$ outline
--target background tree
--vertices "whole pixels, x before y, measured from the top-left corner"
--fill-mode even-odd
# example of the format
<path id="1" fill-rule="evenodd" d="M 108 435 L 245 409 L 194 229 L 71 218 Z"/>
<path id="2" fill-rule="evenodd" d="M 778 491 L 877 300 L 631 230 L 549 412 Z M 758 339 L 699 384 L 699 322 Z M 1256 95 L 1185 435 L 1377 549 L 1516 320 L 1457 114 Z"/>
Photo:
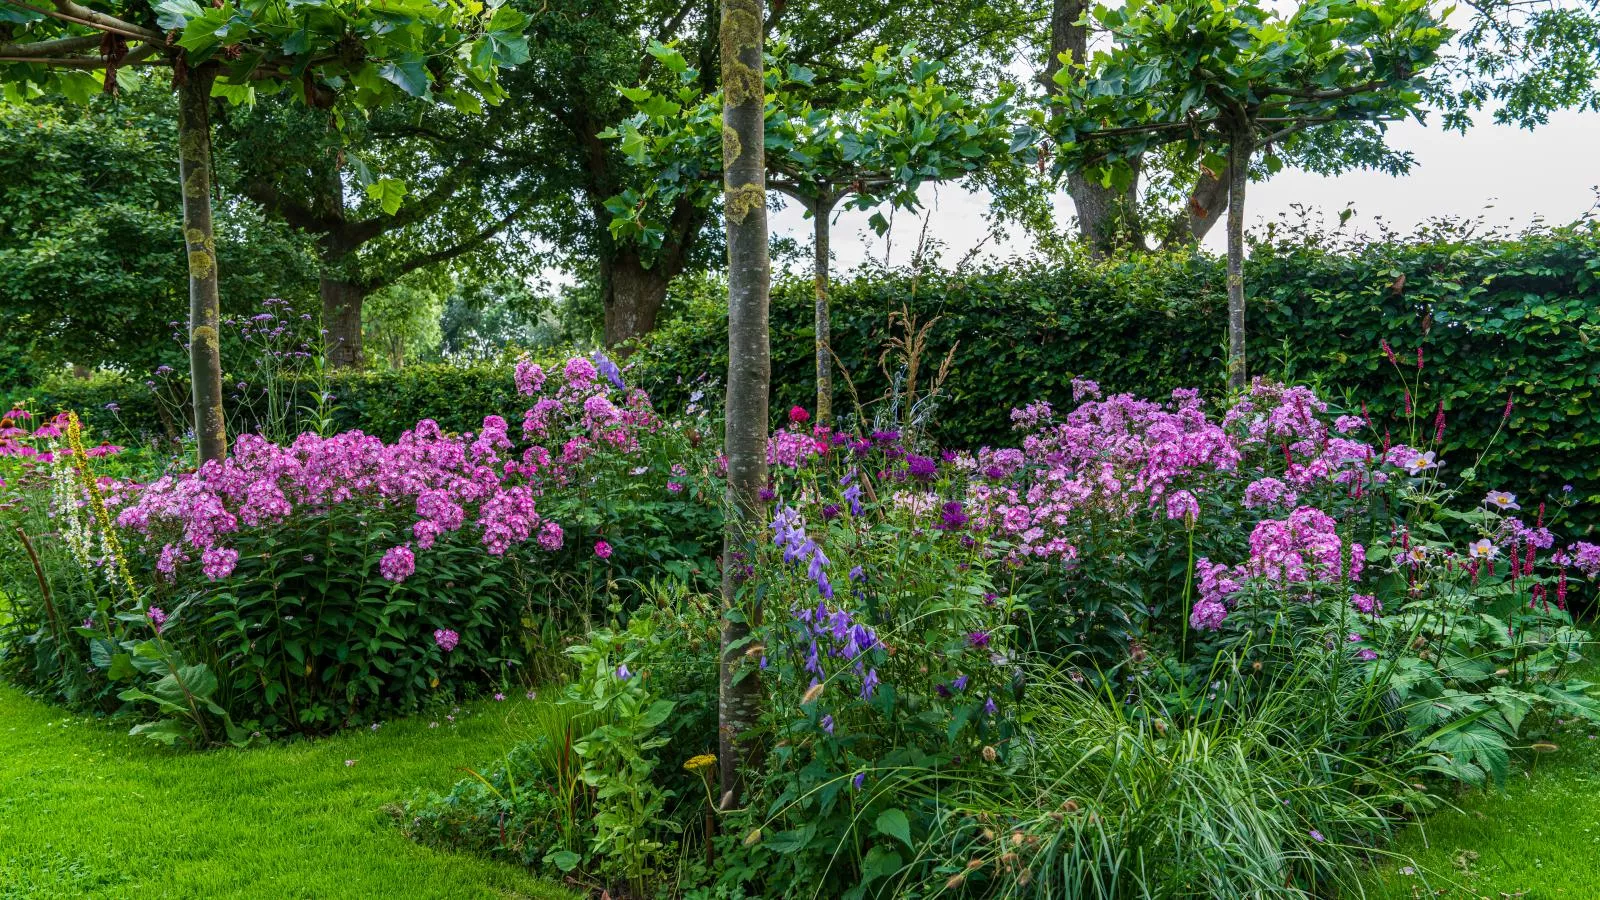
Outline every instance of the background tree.
<path id="1" fill-rule="evenodd" d="M 95 96 L 87 105 L 49 99 L 27 103 L 0 100 L 0 315 L 19 344 L 15 360 L 36 375 L 70 365 L 147 373 L 174 352 L 172 320 L 179 317 L 186 274 L 179 193 L 173 190 L 170 170 L 149 163 L 170 154 L 175 142 L 175 102 L 171 91 L 150 77 L 138 77 L 119 98 Z M 261 299 L 280 296 L 300 306 L 315 296 L 315 260 L 305 242 L 264 216 L 254 204 L 225 190 L 215 198 L 216 242 L 223 314 L 253 312 Z"/>
<path id="2" fill-rule="evenodd" d="M 721 0 L 722 162 L 728 267 L 729 359 L 726 394 L 724 451 L 727 457 L 726 529 L 723 553 L 723 588 L 724 613 L 719 676 L 719 744 L 721 809 L 734 809 L 743 799 L 745 773 L 758 765 L 755 729 L 761 710 L 762 688 L 755 654 L 749 653 L 753 630 L 760 625 L 762 610 L 758 586 L 744 582 L 742 559 L 752 559 L 765 527 L 761 494 L 767 483 L 766 447 L 769 427 L 770 362 L 768 307 L 770 283 L 764 159 L 764 20 L 761 0 Z"/>
<path id="3" fill-rule="evenodd" d="M 1471 114 L 1491 102 L 1496 105 L 1492 116 L 1496 122 L 1530 128 L 1546 124 L 1550 113 L 1563 108 L 1600 113 L 1600 2 L 1589 0 L 1526 2 L 1519 0 L 1470 0 L 1464 5 L 1473 15 L 1458 39 L 1458 51 L 1449 61 L 1450 79 L 1441 82 L 1435 100 L 1445 108 L 1445 126 L 1464 130 L 1471 122 Z"/>
<path id="4" fill-rule="evenodd" d="M 1092 57 L 1081 78 L 1064 68 L 1055 75 L 1060 88 L 1051 111 L 1050 129 L 1061 145 L 1060 167 L 1082 169 L 1111 183 L 1127 183 L 1133 162 L 1154 148 L 1165 148 L 1182 165 L 1195 165 L 1228 175 L 1228 384 L 1241 389 L 1246 380 L 1243 225 L 1245 196 L 1251 161 L 1259 153 L 1269 173 L 1282 168 L 1284 154 L 1292 154 L 1308 167 L 1334 171 L 1360 163 L 1405 170 L 1411 159 L 1387 150 L 1382 139 L 1385 123 L 1421 116 L 1425 76 L 1449 35 L 1426 0 L 1313 0 L 1284 14 L 1251 4 L 1221 6 L 1205 0 L 1137 1 L 1120 8 L 1096 7 L 1094 15 L 1113 39 L 1109 51 Z"/>
<path id="5" fill-rule="evenodd" d="M 647 50 L 654 44 L 673 44 L 695 72 L 699 97 L 714 93 L 719 79 L 719 20 L 716 5 L 694 0 L 527 0 L 531 61 L 506 75 L 505 87 L 531 115 L 532 164 L 547 167 L 543 201 L 527 233 L 555 249 L 565 269 L 590 272 L 604 315 L 603 341 L 612 346 L 653 330 L 672 279 L 682 272 L 712 266 L 722 257 L 722 229 L 715 227 L 715 206 L 701 206 L 687 195 L 663 211 L 660 240 L 644 243 L 612 233 L 608 201 L 642 185 L 645 176 L 630 164 L 617 143 L 596 139 L 600 133 L 620 126 L 637 108 L 617 92 L 617 85 L 642 86 L 671 97 L 678 88 L 678 78 Z M 861 65 L 876 46 L 914 43 L 930 57 L 944 60 L 948 77 L 961 83 L 996 80 L 1012 48 L 1036 28 L 1038 17 L 1025 2 L 1014 0 L 911 0 L 893 5 L 872 0 L 796 0 L 772 6 L 765 26 L 788 37 L 787 62 L 812 69 L 820 83 L 832 84 Z"/>
<path id="6" fill-rule="evenodd" d="M 1017 138 L 1011 118 L 1012 87 L 1003 84 L 999 96 L 982 104 L 941 81 L 941 63 L 918 58 L 908 46 L 896 53 L 879 46 L 861 68 L 832 84 L 821 84 L 811 69 L 783 61 L 782 47 L 767 62 L 764 136 L 769 186 L 797 200 L 813 222 L 814 331 L 817 421 L 828 422 L 832 415 L 830 323 L 828 304 L 831 217 L 840 205 L 865 210 L 886 202 L 909 211 L 919 207 L 918 190 L 924 184 L 962 178 L 992 164 L 1014 162 L 1030 142 L 1026 133 Z M 623 91 L 640 111 L 604 137 L 618 138 L 630 161 L 650 176 L 610 201 L 613 234 L 621 238 L 652 246 L 666 236 L 664 216 L 686 197 L 702 208 L 716 200 L 713 178 L 720 176 L 722 95 L 699 96 L 697 74 L 675 49 L 658 45 L 650 49 L 681 81 L 676 91 L 668 93 L 641 86 Z M 870 221 L 881 234 L 888 226 L 881 212 Z"/>
<path id="7" fill-rule="evenodd" d="M 177 95 L 177 145 L 190 295 L 189 333 L 195 424 L 201 462 L 226 456 L 220 352 L 218 272 L 211 200 L 215 176 L 211 155 L 211 104 L 213 95 L 238 103 L 253 100 L 258 87 L 268 92 L 286 91 L 312 106 L 331 107 L 338 100 L 350 111 L 376 108 L 402 96 L 428 96 L 436 86 L 444 100 L 463 106 L 500 98 L 495 70 L 525 58 L 521 15 L 508 8 L 423 3 L 400 6 L 311 0 L 287 5 L 271 0 L 222 0 L 206 8 L 192 0 L 112 0 L 102 12 L 65 0 L 37 6 L 18 0 L 0 0 L 0 77 L 14 96 L 50 92 L 84 100 L 99 86 L 114 91 L 119 71 L 139 66 L 168 66 Z"/>
<path id="8" fill-rule="evenodd" d="M 470 264 L 504 274 L 524 271 L 533 258 L 499 239 L 534 208 L 544 168 L 534 167 L 518 145 L 526 124 L 516 103 L 502 104 L 489 116 L 419 99 L 395 104 L 339 126 L 336 113 L 278 100 L 230 113 L 219 130 L 219 145 L 239 170 L 237 189 L 313 241 L 321 264 L 319 283 L 328 360 L 335 367 L 361 366 L 364 361 L 362 312 L 368 297 L 414 274 Z"/>

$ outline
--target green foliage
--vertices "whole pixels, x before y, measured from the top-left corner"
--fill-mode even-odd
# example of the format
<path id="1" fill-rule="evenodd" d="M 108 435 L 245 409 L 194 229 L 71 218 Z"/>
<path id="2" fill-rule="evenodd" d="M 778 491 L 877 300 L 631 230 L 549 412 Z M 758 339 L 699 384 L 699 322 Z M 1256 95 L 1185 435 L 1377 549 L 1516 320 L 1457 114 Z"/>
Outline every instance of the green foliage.
<path id="1" fill-rule="evenodd" d="M 1384 122 L 1419 117 L 1427 71 L 1451 33 L 1438 19 L 1430 0 L 1311 0 L 1285 12 L 1252 4 L 1215 4 L 1205 0 L 1181 0 L 1175 3 L 1136 2 L 1119 8 L 1096 6 L 1091 15 L 1112 37 L 1111 49 L 1058 70 L 1046 128 L 1062 146 L 1057 167 L 1085 167 L 1120 187 L 1132 176 L 1125 163 L 1152 149 L 1176 143 L 1185 147 L 1182 162 L 1220 173 L 1227 171 L 1226 148 L 1242 140 L 1245 149 L 1274 145 L 1292 159 L 1309 146 L 1311 168 L 1328 172 L 1360 164 L 1404 171 L 1410 159 L 1384 151 L 1381 141 L 1350 139 L 1380 135 Z M 1307 133 L 1329 126 L 1343 138 L 1333 146 L 1307 144 Z M 1269 172 L 1281 167 L 1282 159 L 1269 152 L 1265 160 Z"/>
<path id="2" fill-rule="evenodd" d="M 1585 225 L 1503 239 L 1478 239 L 1446 230 L 1415 240 L 1363 241 L 1340 247 L 1286 240 L 1257 248 L 1248 261 L 1250 352 L 1264 374 L 1305 383 L 1398 417 L 1377 426 L 1404 440 L 1398 418 L 1406 390 L 1378 346 L 1388 340 L 1414 365 L 1416 348 L 1425 350 L 1424 380 L 1445 405 L 1447 423 L 1443 455 L 1457 472 L 1470 468 L 1475 485 L 1555 498 L 1571 483 L 1578 525 L 1599 523 L 1600 482 L 1591 464 L 1600 413 L 1593 394 L 1600 363 L 1592 348 L 1600 335 L 1600 231 Z M 834 348 L 864 402 L 888 392 L 893 374 L 878 365 L 890 313 L 908 303 L 922 320 L 931 321 L 929 358 L 955 350 L 942 404 L 931 421 L 932 436 L 945 446 L 1005 445 L 1010 427 L 1007 411 L 1038 399 L 1068 405 L 1073 376 L 1095 378 L 1105 389 L 1158 397 L 1185 385 L 1220 395 L 1225 296 L 1221 265 L 1202 256 L 1156 255 L 1098 263 L 1076 257 L 1056 267 L 1035 266 L 972 274 L 861 276 L 834 289 Z M 715 303 L 713 285 L 692 293 L 685 316 L 665 324 L 634 356 L 641 383 L 669 409 L 681 403 L 700 378 L 726 366 L 725 313 Z M 774 409 L 809 405 L 813 396 L 810 283 L 793 280 L 775 285 L 772 307 Z M 1489 457 L 1477 464 L 1511 398 L 1512 415 Z"/>
<path id="3" fill-rule="evenodd" d="M 680 833 L 699 830 L 708 819 L 715 759 L 704 754 L 716 726 L 716 617 L 706 600 L 670 582 L 650 588 L 653 605 L 634 614 L 625 626 L 598 629 L 568 650 L 579 669 L 558 700 L 542 700 L 535 708 L 530 734 L 493 766 L 457 783 L 448 793 L 424 796 L 407 806 L 405 828 L 413 837 L 435 846 L 474 851 L 551 871 L 590 873 L 637 891 L 641 877 L 667 877 L 675 864 Z"/>
<path id="4" fill-rule="evenodd" d="M 1563 109 L 1600 112 L 1600 5 L 1592 0 L 1545 4 L 1521 4 L 1498 0 L 1469 4 L 1473 16 L 1459 38 L 1460 51 L 1454 79 L 1438 85 L 1432 99 L 1444 107 L 1446 126 L 1464 131 L 1471 123 L 1472 114 L 1493 103 L 1493 120 L 1533 128 L 1546 123 L 1551 112 Z"/>
<path id="5" fill-rule="evenodd" d="M 1019 151 L 1032 148 L 1028 136 L 1014 134 L 1011 86 L 1004 84 L 994 99 L 981 102 L 946 84 L 942 63 L 917 56 L 909 45 L 896 52 L 881 46 L 846 76 L 824 81 L 807 66 L 788 62 L 782 45 L 769 56 L 764 76 L 766 96 L 764 149 L 770 187 L 798 198 L 812 215 L 827 215 L 842 198 L 849 207 L 866 210 L 887 201 L 902 209 L 918 208 L 917 190 L 922 184 L 964 177 L 998 161 L 1020 160 Z M 647 85 L 622 89 L 637 112 L 600 136 L 616 139 L 632 165 L 648 177 L 607 201 L 612 235 L 659 249 L 672 208 L 683 198 L 704 207 L 720 196 L 724 146 L 721 92 L 704 93 L 698 71 L 675 48 L 657 45 L 649 50 L 678 81 L 670 89 L 654 90 Z M 888 225 L 880 214 L 871 221 L 880 231 Z"/>
<path id="6" fill-rule="evenodd" d="M 943 815 L 950 838 L 921 850 L 940 859 L 946 886 L 1007 898 L 1298 897 L 1332 895 L 1353 887 L 1371 849 L 1381 844 L 1394 826 L 1384 806 L 1416 795 L 1396 774 L 1406 763 L 1349 752 L 1348 738 L 1362 723 L 1340 723 L 1326 731 L 1324 708 L 1359 708 L 1361 685 L 1331 685 L 1342 696 L 1330 697 L 1314 666 L 1302 666 L 1302 672 L 1249 707 L 1182 725 L 1168 723 L 1159 705 L 1115 702 L 1071 683 L 1062 672 L 1039 672 L 1027 702 L 1027 716 L 1050 725 L 1034 730 L 1035 740 L 1019 746 L 1011 764 L 958 786 Z"/>
<path id="7" fill-rule="evenodd" d="M 0 103 L 0 241 L 0 313 L 10 324 L 7 340 L 17 342 L 16 355 L 6 354 L 21 370 L 0 373 L 0 386 L 30 384 L 70 363 L 85 367 L 116 366 L 147 372 L 174 349 L 171 323 L 186 309 L 184 256 L 178 195 L 170 168 L 149 166 L 152 155 L 167 153 L 176 142 L 171 94 L 142 79 L 119 100 L 101 99 L 84 108 L 62 103 Z M 254 206 L 228 194 L 218 206 L 217 234 L 224 312 L 244 311 L 270 295 L 298 300 L 315 294 L 314 273 L 307 245 L 264 219 Z"/>
<path id="8" fill-rule="evenodd" d="M 85 46 L 58 46 L 53 53 L 33 53 L 28 45 L 99 30 L 138 42 L 130 52 L 137 59 L 157 53 L 180 56 L 188 66 L 216 63 L 222 71 L 212 93 L 237 105 L 253 101 L 258 89 L 271 94 L 284 89 L 308 105 L 327 106 L 334 91 L 354 108 L 374 108 L 401 96 L 428 96 L 437 90 L 439 100 L 462 108 L 479 109 L 483 98 L 497 99 L 496 69 L 527 59 L 523 15 L 498 4 L 446 5 L 423 3 L 392 5 L 306 2 L 287 7 L 269 0 L 232 0 L 213 6 L 189 0 L 127 0 L 110 4 L 98 20 L 86 20 L 57 5 L 46 9 L 12 6 L 1 23 L 4 44 L 39 63 L 8 60 L 0 70 L 8 94 L 26 96 L 38 90 L 84 99 L 100 88 L 100 76 L 80 68 L 55 68 L 47 60 L 87 58 Z"/>

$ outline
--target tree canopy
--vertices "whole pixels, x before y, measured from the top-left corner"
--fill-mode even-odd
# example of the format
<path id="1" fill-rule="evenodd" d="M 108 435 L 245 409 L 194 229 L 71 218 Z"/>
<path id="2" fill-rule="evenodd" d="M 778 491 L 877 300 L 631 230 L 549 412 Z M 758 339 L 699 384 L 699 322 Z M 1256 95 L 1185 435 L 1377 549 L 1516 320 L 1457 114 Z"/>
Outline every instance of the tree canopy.
<path id="1" fill-rule="evenodd" d="M 1282 168 L 1286 157 L 1326 173 L 1363 165 L 1405 171 L 1411 159 L 1389 151 L 1381 138 L 1388 123 L 1422 116 L 1429 75 L 1449 34 L 1429 0 L 1312 0 L 1285 12 L 1250 3 L 1224 5 L 1205 0 L 1177 0 L 1159 3 L 1136 0 L 1120 8 L 1097 6 L 1091 13 L 1112 38 L 1110 49 L 1056 73 L 1047 128 L 1059 144 L 1057 167 L 1083 169 L 1111 185 L 1125 185 L 1134 175 L 1133 161 L 1154 150 L 1165 149 L 1181 165 L 1197 165 L 1228 183 L 1229 303 L 1229 382 L 1237 388 L 1244 385 L 1243 205 L 1252 160 L 1260 153 L 1267 174 Z"/>

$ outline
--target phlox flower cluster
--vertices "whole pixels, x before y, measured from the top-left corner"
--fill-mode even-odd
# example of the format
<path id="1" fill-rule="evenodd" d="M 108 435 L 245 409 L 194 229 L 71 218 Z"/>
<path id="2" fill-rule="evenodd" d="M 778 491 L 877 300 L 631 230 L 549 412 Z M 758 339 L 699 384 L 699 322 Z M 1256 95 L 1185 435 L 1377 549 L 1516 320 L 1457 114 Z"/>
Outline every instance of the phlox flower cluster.
<path id="1" fill-rule="evenodd" d="M 318 515 L 343 506 L 410 517 L 410 540 L 388 550 L 378 570 L 385 579 L 398 583 L 415 572 L 415 552 L 430 550 L 441 537 L 472 527 L 486 551 L 498 557 L 531 540 L 547 551 L 559 550 L 565 538 L 561 526 L 540 516 L 536 503 L 546 490 L 572 483 L 578 466 L 599 448 L 623 454 L 638 452 L 640 436 L 661 426 L 643 391 L 622 389 L 620 370 L 602 355 L 600 366 L 576 356 L 563 369 L 563 382 L 553 395 L 542 395 L 523 417 L 523 447 L 513 439 L 507 420 L 491 414 L 476 434 L 448 435 L 432 420 L 423 420 L 392 444 L 355 430 L 326 437 L 307 432 L 284 446 L 255 435 L 240 435 L 229 459 L 207 462 L 197 473 L 165 477 L 134 492 L 135 500 L 118 514 L 118 525 L 143 537 L 159 573 L 173 579 L 186 561 L 199 556 L 206 578 L 227 578 L 234 570 L 239 553 L 227 545 L 240 530 L 274 526 L 298 515 Z M 547 378 L 538 366 L 523 360 L 513 375 L 519 392 L 532 396 L 545 391 Z"/>
<path id="2" fill-rule="evenodd" d="M 1227 616 L 1231 605 L 1230 599 L 1250 581 L 1285 587 L 1313 582 L 1358 582 L 1365 566 L 1365 548 L 1360 543 L 1343 541 L 1338 532 L 1336 520 L 1317 507 L 1300 506 L 1284 519 L 1264 519 L 1257 523 L 1250 535 L 1248 561 L 1230 568 L 1202 557 L 1196 563 L 1198 598 L 1191 610 L 1190 624 L 1197 629 L 1216 630 Z"/>
<path id="3" fill-rule="evenodd" d="M 1177 518 L 1199 514 L 1193 493 L 1179 498 L 1177 485 L 1216 471 L 1230 471 L 1238 466 L 1241 456 L 1226 430 L 1208 419 L 1195 392 L 1177 392 L 1169 405 L 1122 394 L 1086 401 L 1057 422 L 1046 404 L 1035 404 L 1012 415 L 1019 428 L 1031 428 L 1019 448 L 983 449 L 972 462 L 956 459 L 958 469 L 969 465 L 977 477 L 969 489 L 970 515 L 977 527 L 991 527 L 1015 543 L 1017 555 L 1072 561 L 1077 556 L 1072 536 L 1077 520 L 1086 515 L 1124 517 L 1163 507 Z M 1081 396 L 1098 397 L 1098 387 L 1087 383 L 1076 389 Z"/>

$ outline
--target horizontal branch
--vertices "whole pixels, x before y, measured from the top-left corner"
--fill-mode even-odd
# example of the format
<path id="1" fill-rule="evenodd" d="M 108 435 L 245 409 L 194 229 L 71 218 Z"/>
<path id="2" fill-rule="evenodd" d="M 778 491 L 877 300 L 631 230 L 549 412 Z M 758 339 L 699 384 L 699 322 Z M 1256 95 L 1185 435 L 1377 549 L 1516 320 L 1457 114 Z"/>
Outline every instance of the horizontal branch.
<path id="1" fill-rule="evenodd" d="M 77 36 L 20 44 L 0 44 L 0 55 L 6 56 L 9 62 L 21 58 L 55 57 L 64 54 L 74 54 L 88 50 L 97 50 L 102 42 L 99 36 Z"/>
<path id="2" fill-rule="evenodd" d="M 29 63 L 54 67 L 83 70 L 93 70 L 142 66 L 171 66 L 171 59 L 147 59 L 157 51 L 157 44 L 142 43 L 119 60 L 101 56 L 70 56 L 56 57 L 32 56 L 25 53 L 17 55 L 12 54 L 18 47 L 0 47 L 0 62 L 19 63 Z M 92 38 L 97 47 L 100 38 Z M 37 45 L 23 45 L 23 48 L 31 48 Z"/>

